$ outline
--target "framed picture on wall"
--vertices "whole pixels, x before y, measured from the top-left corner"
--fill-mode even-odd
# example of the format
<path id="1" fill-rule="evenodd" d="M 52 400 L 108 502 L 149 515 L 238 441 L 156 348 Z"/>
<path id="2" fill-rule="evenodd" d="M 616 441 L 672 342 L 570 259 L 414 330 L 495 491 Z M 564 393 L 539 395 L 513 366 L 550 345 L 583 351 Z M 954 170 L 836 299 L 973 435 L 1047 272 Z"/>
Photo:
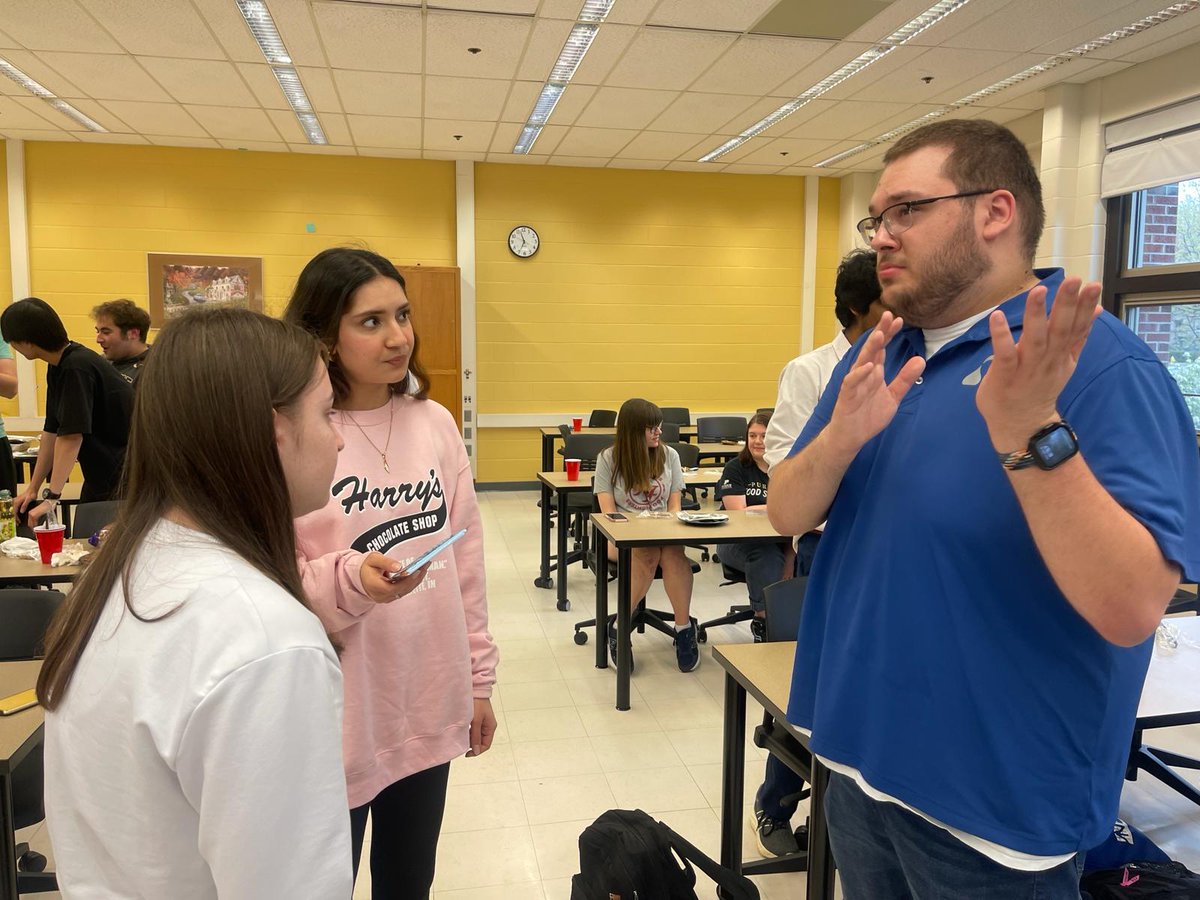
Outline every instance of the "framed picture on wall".
<path id="1" fill-rule="evenodd" d="M 161 327 L 169 320 L 191 309 L 207 306 L 234 306 L 261 312 L 263 308 L 262 258 L 160 253 L 149 253 L 148 257 L 149 305 L 152 326 Z"/>

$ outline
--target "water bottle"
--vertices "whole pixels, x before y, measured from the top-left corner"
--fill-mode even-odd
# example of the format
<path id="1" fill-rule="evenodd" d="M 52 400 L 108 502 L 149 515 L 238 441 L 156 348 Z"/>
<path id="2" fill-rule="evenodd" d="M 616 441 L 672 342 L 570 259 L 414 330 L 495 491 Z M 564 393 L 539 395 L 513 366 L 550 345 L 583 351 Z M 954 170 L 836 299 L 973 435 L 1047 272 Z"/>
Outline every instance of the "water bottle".
<path id="1" fill-rule="evenodd" d="M 10 492 L 6 490 L 0 490 L 0 542 L 15 537 L 16 531 L 16 524 L 14 502 Z"/>

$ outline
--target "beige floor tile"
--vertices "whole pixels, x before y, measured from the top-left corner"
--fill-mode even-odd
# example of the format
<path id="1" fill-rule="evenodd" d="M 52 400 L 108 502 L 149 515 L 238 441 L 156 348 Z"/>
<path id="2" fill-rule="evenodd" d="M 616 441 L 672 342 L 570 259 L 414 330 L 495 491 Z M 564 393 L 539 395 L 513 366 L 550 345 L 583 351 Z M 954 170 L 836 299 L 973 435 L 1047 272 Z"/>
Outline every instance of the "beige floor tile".
<path id="1" fill-rule="evenodd" d="M 610 772 L 658 768 L 684 764 L 665 734 L 651 732 L 643 733 L 593 736 L 589 739 L 603 770 Z"/>
<path id="2" fill-rule="evenodd" d="M 503 661 L 503 642 L 500 643 L 502 661 L 499 668 L 497 677 L 506 686 L 528 683 L 540 684 L 549 681 L 561 681 L 563 677 L 553 656 Z"/>
<path id="3" fill-rule="evenodd" d="M 492 748 L 479 757 L 462 757 L 454 760 L 451 766 L 450 785 L 487 784 L 517 780 L 517 772 L 511 742 L 500 743 L 493 742 Z"/>
<path id="4" fill-rule="evenodd" d="M 510 739 L 517 742 L 561 739 L 582 737 L 586 734 L 578 708 L 569 707 L 540 710 L 523 710 L 507 713 L 506 720 Z"/>
<path id="5" fill-rule="evenodd" d="M 574 707 L 575 702 L 567 684 L 561 680 L 546 680 L 509 684 L 505 687 L 504 694 L 505 709 L 510 712 L 514 711 L 560 707 Z M 532 660 L 529 662 L 539 662 L 543 660 Z"/>
<path id="6" fill-rule="evenodd" d="M 544 879 L 568 878 L 580 870 L 578 842 L 580 833 L 594 821 L 590 819 L 530 826 L 540 871 Z"/>
<path id="7" fill-rule="evenodd" d="M 665 810 L 708 808 L 708 801 L 685 767 L 681 765 L 677 767 L 620 771 L 607 773 L 609 784 L 620 808 L 638 808 Z"/>
<path id="8" fill-rule="evenodd" d="M 598 773 L 602 771 L 601 764 L 588 739 L 568 738 L 555 740 L 517 742 L 513 746 L 517 772 L 521 780 L 569 775 Z"/>
<path id="9" fill-rule="evenodd" d="M 542 885 L 545 896 L 545 900 L 569 900 L 571 889 L 571 880 L 567 878 L 562 879 L 550 879 L 542 881 Z"/>
<path id="10" fill-rule="evenodd" d="M 689 728 L 682 730 L 667 731 L 666 736 L 684 763 L 690 766 L 703 764 L 720 763 L 722 759 L 723 747 L 723 731 L 719 728 Z"/>
<path id="11" fill-rule="evenodd" d="M 510 884 L 487 887 L 435 892 L 432 900 L 544 900 L 548 895 L 544 895 L 542 883 L 537 882 L 518 884 Z"/>
<path id="12" fill-rule="evenodd" d="M 632 705 L 630 710 L 620 711 L 615 708 L 615 687 L 613 700 L 607 704 L 599 705 L 578 706 L 577 710 L 588 735 L 592 736 L 600 735 L 657 732 L 661 732 L 661 727 L 651 711 L 645 704 Z"/>
<path id="13" fill-rule="evenodd" d="M 721 728 L 723 724 L 722 707 L 708 695 L 702 698 L 677 700 L 664 697 L 648 699 L 646 702 L 664 731 L 671 731 L 696 728 Z"/>
<path id="14" fill-rule="evenodd" d="M 503 885 L 531 884 L 540 880 L 530 829 L 526 826 L 444 834 L 439 841 L 437 872 L 434 883 L 435 892 L 470 889 Z"/>
<path id="15" fill-rule="evenodd" d="M 452 785 L 448 790 L 442 829 L 442 834 L 521 826 L 528 824 L 523 805 L 519 781 L 506 781 L 487 784 Z"/>
<path id="16" fill-rule="evenodd" d="M 520 782 L 529 821 L 532 825 L 571 821 L 585 819 L 591 821 L 608 809 L 615 807 L 614 797 L 605 776 L 600 773 L 524 780 Z"/>
<path id="17" fill-rule="evenodd" d="M 615 673 L 608 679 L 582 678 L 567 679 L 566 684 L 574 703 L 581 706 L 606 704 L 615 704 L 616 691 L 615 684 Z M 643 699 L 640 689 L 640 685 L 631 681 L 630 692 L 631 704 L 640 704 Z"/>

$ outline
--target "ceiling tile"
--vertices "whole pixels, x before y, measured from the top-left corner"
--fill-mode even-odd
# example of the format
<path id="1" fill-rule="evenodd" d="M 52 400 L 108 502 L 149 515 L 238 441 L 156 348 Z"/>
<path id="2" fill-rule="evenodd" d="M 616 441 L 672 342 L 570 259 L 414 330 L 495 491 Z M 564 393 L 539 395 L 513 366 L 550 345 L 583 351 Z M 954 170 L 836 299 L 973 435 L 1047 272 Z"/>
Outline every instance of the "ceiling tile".
<path id="1" fill-rule="evenodd" d="M 777 4 L 778 0 L 740 0 L 734 4 L 726 0 L 660 0 L 649 19 L 647 24 L 685 28 L 740 32 L 748 30 L 768 11 Z"/>
<path id="2" fill-rule="evenodd" d="M 976 91 L 1009 77 L 1031 66 L 1045 61 L 1046 56 L 1034 53 L 1012 55 L 1001 61 L 998 65 L 990 66 L 979 65 L 966 80 L 958 81 L 952 85 L 944 84 L 930 95 L 928 102 L 939 105 L 953 103 Z M 930 86 L 937 87 L 937 80 Z"/>
<path id="3" fill-rule="evenodd" d="M 537 11 L 540 0 L 451 0 L 440 0 L 429 5 L 433 6 L 452 7 L 457 10 L 514 15 L 524 15 L 533 16 Z"/>
<path id="4" fill-rule="evenodd" d="M 774 165 L 729 164 L 724 170 L 726 174 L 775 175 L 781 168 L 782 166 Z"/>
<path id="5" fill-rule="evenodd" d="M 722 166 L 718 165 L 697 163 L 693 161 L 675 161 L 667 164 L 666 169 L 670 171 L 679 171 L 709 173 L 709 174 L 721 171 Z"/>
<path id="6" fill-rule="evenodd" d="M 0 48 L 17 48 L 21 45 L 17 41 L 0 30 Z"/>
<path id="7" fill-rule="evenodd" d="M 365 115 L 348 115 L 347 120 L 356 145 L 360 147 L 386 148 L 419 150 L 421 146 L 421 120 L 417 118 L 408 118 Z"/>
<path id="8" fill-rule="evenodd" d="M 86 92 L 76 87 L 69 75 L 55 61 L 65 62 L 69 70 L 75 69 L 85 76 L 84 83 L 92 84 L 86 78 L 86 65 L 79 65 L 84 58 L 92 60 L 102 69 L 109 60 L 120 60 L 136 67 L 127 57 L 89 54 L 54 54 L 46 52 L 34 53 L 23 50 L 11 50 L 4 53 L 3 58 L 47 89 L 59 96 L 79 96 L 86 93 L 94 95 L 91 89 Z M 27 90 L 5 77 L 0 77 L 4 93 L 28 96 Z M 153 90 L 154 84 L 146 79 Z"/>
<path id="9" fill-rule="evenodd" d="M 128 0 L 86 0 L 87 10 L 126 50 L 135 55 L 169 56 L 184 59 L 225 59 L 225 53 L 212 35 L 203 19 L 189 3 L 155 3 L 151 14 L 145 3 Z"/>
<path id="10" fill-rule="evenodd" d="M 428 150 L 453 151 L 459 149 L 468 152 L 486 153 L 496 126 L 491 122 L 443 120 L 425 119 L 424 123 L 423 136 L 423 149 Z M 454 135 L 460 135 L 462 139 L 456 140 Z"/>
<path id="11" fill-rule="evenodd" d="M 831 42 L 747 35 L 738 39 L 722 57 L 689 87 L 694 91 L 735 94 L 773 94 L 781 83 L 793 77 L 802 69 L 814 62 L 830 48 Z"/>
<path id="12" fill-rule="evenodd" d="M 314 145 L 306 143 L 289 143 L 288 147 L 292 152 L 319 155 L 331 155 L 352 156 L 357 155 L 358 151 L 353 145 Z"/>
<path id="13" fill-rule="evenodd" d="M 643 24 L 659 0 L 619 0 L 613 7 L 605 21 L 605 25 L 615 24 L 638 25 Z M 582 6 L 582 0 L 544 0 L 538 14 L 542 18 L 576 20 Z"/>
<path id="14" fill-rule="evenodd" d="M 297 70 L 308 97 L 314 108 L 318 112 L 342 112 L 342 106 L 337 94 L 332 75 L 329 69 L 312 67 L 298 67 Z"/>
<path id="15" fill-rule="evenodd" d="M 525 122 L 530 114 L 543 86 L 541 82 L 519 82 L 512 82 L 510 92 L 501 115 L 501 121 L 508 122 Z"/>
<path id="16" fill-rule="evenodd" d="M 752 165 L 773 165 L 778 168 L 789 165 L 799 159 L 808 159 L 815 155 L 825 154 L 832 142 L 828 140 L 811 139 L 778 138 L 769 141 L 763 146 L 740 158 L 737 162 Z M 780 155 L 784 153 L 788 156 Z"/>
<path id="17" fill-rule="evenodd" d="M 403 74 L 390 74 L 337 70 L 333 75 L 345 112 L 353 114 L 399 116 L 419 116 L 421 112 L 421 79 L 419 75 Z"/>
<path id="18" fill-rule="evenodd" d="M 1149 31 L 1118 42 L 1113 47 L 1118 53 L 1121 60 L 1133 63 L 1140 63 L 1177 50 L 1200 43 L 1200 23 L 1184 29 L 1180 20 L 1174 20 L 1162 29 L 1166 34 L 1161 33 L 1158 29 Z M 1173 31 L 1166 30 L 1179 21 L 1181 27 Z"/>
<path id="19" fill-rule="evenodd" d="M 922 14 L 932 5 L 930 0 L 895 0 L 882 8 L 880 12 L 845 37 L 848 41 L 873 43 L 883 40 L 911 20 Z M 912 38 L 910 43 L 928 46 L 946 44 L 954 46 L 954 37 L 984 19 L 994 11 L 999 4 L 971 2 L 954 11 L 939 22 Z M 1001 4 L 1010 0 L 1000 0 Z"/>
<path id="20" fill-rule="evenodd" d="M 420 148 L 394 147 L 360 147 L 358 149 L 358 155 L 365 157 L 418 159 L 422 157 Z"/>
<path id="21" fill-rule="evenodd" d="M 340 146 L 354 144 L 345 116 L 338 113 L 326 112 L 317 114 L 320 124 L 330 144 Z M 303 142 L 307 143 L 306 137 Z"/>
<path id="22" fill-rule="evenodd" d="M 1007 67 L 1010 75 L 1026 67 L 1019 61 L 1026 57 L 1005 51 L 968 50 L 951 48 L 900 47 L 859 75 L 837 86 L 825 96 L 829 99 L 854 99 L 884 101 L 906 101 L 912 103 L 930 103 L 933 98 L 970 80 L 980 71 Z M 926 83 L 921 79 L 932 76 L 933 82 Z M 958 97 L 971 91 L 958 91 Z"/>
<path id="23" fill-rule="evenodd" d="M 522 126 L 510 123 L 500 123 L 496 128 L 488 151 L 510 154 L 519 136 Z M 536 153 L 531 155 L 546 155 L 554 152 L 562 138 L 569 130 L 566 126 L 549 125 L 543 128 L 533 147 Z"/>
<path id="24" fill-rule="evenodd" d="M 551 158 L 550 163 L 552 165 L 568 167 L 606 167 L 610 161 L 610 157 L 581 157 L 557 155 Z"/>
<path id="25" fill-rule="evenodd" d="M 696 144 L 696 135 L 683 133 L 652 132 L 646 131 L 634 138 L 621 152 L 621 159 L 626 157 L 667 161 L 673 160 L 689 152 Z"/>
<path id="26" fill-rule="evenodd" d="M 459 161 L 457 160 L 485 161 L 487 153 L 482 152 L 475 152 L 459 150 L 455 151 L 446 151 L 425 149 L 421 154 L 421 159 Z"/>
<path id="27" fill-rule="evenodd" d="M 130 134 L 137 131 L 122 120 L 99 102 L 86 97 L 74 98 L 63 98 L 81 112 L 91 118 L 110 132 Z M 44 103 L 46 102 L 35 98 L 28 98 L 31 103 Z M 76 125 L 72 125 L 72 129 L 83 127 Z"/>
<path id="28" fill-rule="evenodd" d="M 597 88 L 587 85 L 572 84 L 563 92 L 550 120 L 558 125 L 569 125 L 575 122 L 578 116 L 585 107 L 595 93 Z"/>
<path id="29" fill-rule="evenodd" d="M 236 5 L 228 0 L 190 0 L 198 9 L 216 36 L 229 58 L 241 62 L 263 62 L 263 57 Z"/>
<path id="30" fill-rule="evenodd" d="M 235 65 L 239 74 L 249 87 L 258 105 L 268 109 L 291 109 L 271 68 L 265 64 L 252 64 L 240 63 Z"/>
<path id="31" fill-rule="evenodd" d="M 611 168 L 659 170 L 664 169 L 667 163 L 662 160 L 652 160 L 634 159 L 623 157 L 611 160 L 607 165 Z"/>
<path id="32" fill-rule="evenodd" d="M 742 113 L 759 98 L 749 95 L 705 94 L 688 92 L 681 95 L 649 126 L 656 131 L 687 132 L 698 134 L 712 134 L 727 122 Z"/>
<path id="33" fill-rule="evenodd" d="M 679 90 L 685 89 L 720 55 L 733 43 L 734 37 L 730 35 L 661 30 L 641 30 L 605 83 L 616 86 Z"/>
<path id="34" fill-rule="evenodd" d="M 82 142 L 120 144 L 146 145 L 150 143 L 148 139 L 140 135 L 125 133 L 100 133 L 85 131 L 77 132 L 78 139 Z"/>
<path id="35" fill-rule="evenodd" d="M 123 49 L 73 0 L 38 0 L 34 2 L 22 2 L 18 0 L 8 0 L 3 5 L 4 31 L 26 48 L 42 51 L 83 51 L 95 53 L 120 53 Z"/>
<path id="36" fill-rule="evenodd" d="M 517 78 L 527 80 L 546 81 L 574 24 L 569 21 L 538 18 L 534 23 L 531 37 L 519 65 Z"/>
<path id="37" fill-rule="evenodd" d="M 486 157 L 487 161 L 505 164 L 540 165 L 546 165 L 551 157 L 531 154 L 518 155 L 494 152 L 489 152 Z"/>
<path id="38" fill-rule="evenodd" d="M 351 69 L 372 71 L 417 73 L 421 71 L 422 49 L 421 10 L 391 7 L 328 3 L 312 4 L 312 12 L 330 64 L 334 69 Z"/>
<path id="39" fill-rule="evenodd" d="M 775 97 L 764 97 L 756 101 L 737 115 L 731 118 L 715 130 L 736 134 L 745 130 L 781 108 L 791 98 Z M 770 137 L 782 136 L 783 131 L 787 129 L 791 116 L 785 119 L 771 127 L 766 134 Z M 800 114 L 798 111 L 792 115 Z"/>
<path id="40" fill-rule="evenodd" d="M 425 97 L 424 114 L 426 118 L 441 119 L 457 119 L 497 121 L 500 117 L 510 85 L 510 81 L 440 76 L 430 76 L 425 79 Z"/>
<path id="41" fill-rule="evenodd" d="M 137 132 L 149 136 L 162 135 L 207 137 L 206 132 L 180 105 L 172 103 L 153 103 L 137 101 L 111 101 L 104 101 L 103 105 Z"/>
<path id="42" fill-rule="evenodd" d="M 559 155 L 588 156 L 603 156 L 610 158 L 619 152 L 638 132 L 627 129 L 609 129 L 587 128 L 577 126 L 572 128 L 559 144 L 557 151 Z"/>
<path id="43" fill-rule="evenodd" d="M 869 49 L 872 44 L 852 42 L 841 42 L 832 46 L 814 62 L 806 66 L 794 77 L 777 87 L 777 94 L 792 97 L 797 97 Z M 850 78 L 852 83 L 856 78 Z"/>
<path id="44" fill-rule="evenodd" d="M 307 142 L 307 138 L 294 113 L 289 108 L 287 111 L 271 109 L 266 111 L 267 115 L 285 142 L 294 143 Z"/>
<path id="45" fill-rule="evenodd" d="M 846 141 L 838 141 L 829 145 L 819 152 L 813 153 L 802 159 L 792 160 L 792 164 L 808 165 L 809 166 L 857 146 L 863 142 L 859 141 L 848 140 Z"/>
<path id="46" fill-rule="evenodd" d="M 235 66 L 228 62 L 140 57 L 142 64 L 173 97 L 182 103 L 212 105 L 227 105 L 233 107 L 258 107 L 257 100 L 247 87 Z"/>
<path id="47" fill-rule="evenodd" d="M 218 142 L 224 149 L 258 152 L 287 152 L 288 148 L 286 143 L 275 141 L 257 141 L 234 139 L 223 139 Z"/>
<path id="48" fill-rule="evenodd" d="M 197 147 L 202 148 L 220 148 L 220 144 L 215 139 L 209 138 L 174 136 L 167 136 L 147 135 L 151 144 L 162 146 Z"/>
<path id="49" fill-rule="evenodd" d="M 47 116 L 42 114 L 41 106 L 46 113 L 55 111 L 43 101 L 31 98 L 36 105 L 23 102 L 23 99 L 0 97 L 0 132 L 5 132 L 9 129 L 30 129 L 34 130 L 54 128 Z"/>
<path id="50" fill-rule="evenodd" d="M 304 0 L 270 0 L 269 7 L 274 21 L 294 64 L 298 66 L 326 66 L 327 62 L 316 27 L 310 14 L 309 4 Z"/>
<path id="51" fill-rule="evenodd" d="M 258 141 L 266 142 L 279 141 L 279 136 L 265 112 L 259 109 L 198 105 L 186 105 L 186 110 L 213 136 L 219 139 Z"/>
<path id="52" fill-rule="evenodd" d="M 1037 52 L 1051 54 L 1072 48 L 1125 27 L 1149 15 L 1159 12 L 1166 4 L 1158 0 L 1133 0 L 1111 9 L 1104 9 L 1105 4 L 1087 4 L 1087 10 L 1076 19 L 1066 23 L 1068 27 L 1052 37 L 1048 34 L 1034 35 L 1042 39 L 1034 45 Z M 1090 52 L 1089 58 L 1118 59 L 1123 47 L 1133 48 L 1146 45 L 1192 28 L 1196 16 L 1184 14 L 1132 36 L 1118 40 L 1110 45 Z"/>
<path id="53" fill-rule="evenodd" d="M 594 127 L 642 129 L 662 113 L 677 96 L 677 92 L 607 87 L 600 87 L 591 101 L 576 120 L 576 124 Z"/>
<path id="54" fill-rule="evenodd" d="M 915 109 L 909 104 L 897 102 L 841 101 L 836 102 L 816 100 L 784 121 L 788 124 L 781 127 L 780 136 L 788 138 L 807 138 L 836 139 L 866 131 L 881 133 L 894 126 L 884 124 L 896 117 L 910 113 L 909 118 L 916 118 L 938 107 L 934 105 L 921 105 Z M 814 112 L 790 128 L 792 119 L 802 116 L 811 106 Z"/>
<path id="55" fill-rule="evenodd" d="M 514 77 L 532 27 L 532 19 L 520 17 L 427 11 L 426 16 L 426 32 L 428 44 L 426 52 L 426 73 L 430 75 L 451 75 L 469 77 L 510 79 Z M 467 51 L 473 47 L 481 48 L 482 53 L 472 54 Z"/>
<path id="56" fill-rule="evenodd" d="M 616 25 L 606 22 L 600 29 L 572 79 L 572 84 L 599 84 L 605 81 L 614 66 L 638 33 L 638 29 L 632 26 Z"/>

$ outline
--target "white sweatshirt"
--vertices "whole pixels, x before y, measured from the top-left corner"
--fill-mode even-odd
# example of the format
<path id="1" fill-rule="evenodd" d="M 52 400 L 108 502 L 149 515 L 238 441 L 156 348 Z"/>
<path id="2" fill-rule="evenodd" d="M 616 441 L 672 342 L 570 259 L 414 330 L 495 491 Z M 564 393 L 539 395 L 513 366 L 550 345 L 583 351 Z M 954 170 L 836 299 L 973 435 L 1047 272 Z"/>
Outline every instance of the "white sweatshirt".
<path id="1" fill-rule="evenodd" d="M 59 708 L 46 719 L 46 807 L 59 881 L 64 898 L 132 898 L 190 900 L 334 899 L 352 896 L 348 808 L 341 756 L 342 678 L 335 655 L 317 618 L 277 585 L 209 536 L 163 521 L 153 528 L 134 562 L 131 594 L 135 608 L 144 619 L 171 614 L 154 622 L 141 622 L 126 609 L 120 581 L 114 589 Z"/>

